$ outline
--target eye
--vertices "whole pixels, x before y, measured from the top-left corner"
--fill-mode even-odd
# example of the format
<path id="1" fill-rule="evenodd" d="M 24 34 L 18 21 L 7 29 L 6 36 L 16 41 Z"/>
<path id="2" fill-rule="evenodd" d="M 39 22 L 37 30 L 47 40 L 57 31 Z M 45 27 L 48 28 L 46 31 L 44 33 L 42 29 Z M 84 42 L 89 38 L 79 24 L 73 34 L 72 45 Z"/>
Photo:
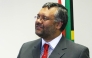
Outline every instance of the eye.
<path id="1" fill-rule="evenodd" d="M 46 16 L 42 15 L 39 15 L 39 14 L 33 18 L 38 19 L 44 20 L 45 21 L 50 19 Z"/>
<path id="2" fill-rule="evenodd" d="M 45 16 L 44 15 L 42 19 L 44 20 L 48 20 L 49 18 Z"/>
<path id="3" fill-rule="evenodd" d="M 33 17 L 36 19 L 39 19 L 41 17 L 38 15 Z"/>
<path id="4" fill-rule="evenodd" d="M 38 15 L 35 17 L 38 19 L 41 17 Z"/>

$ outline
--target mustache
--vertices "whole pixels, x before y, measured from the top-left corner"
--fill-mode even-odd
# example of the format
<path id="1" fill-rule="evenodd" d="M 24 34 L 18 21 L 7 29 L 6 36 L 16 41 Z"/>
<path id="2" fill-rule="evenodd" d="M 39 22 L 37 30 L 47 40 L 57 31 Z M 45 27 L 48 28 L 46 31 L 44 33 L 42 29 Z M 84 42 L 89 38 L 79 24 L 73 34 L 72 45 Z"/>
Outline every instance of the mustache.
<path id="1" fill-rule="evenodd" d="M 35 27 L 38 27 L 43 28 L 44 27 L 43 24 L 37 23 L 36 22 Z"/>

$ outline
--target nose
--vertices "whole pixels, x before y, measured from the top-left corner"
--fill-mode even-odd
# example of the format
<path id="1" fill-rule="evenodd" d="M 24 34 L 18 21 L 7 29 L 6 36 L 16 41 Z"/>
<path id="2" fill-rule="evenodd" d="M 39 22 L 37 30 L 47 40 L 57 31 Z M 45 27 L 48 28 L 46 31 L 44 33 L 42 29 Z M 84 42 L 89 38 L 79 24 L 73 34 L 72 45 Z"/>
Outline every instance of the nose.
<path id="1" fill-rule="evenodd" d="M 36 19 L 37 24 L 38 23 L 42 23 L 43 22 L 42 19 L 38 18 L 40 19 Z"/>

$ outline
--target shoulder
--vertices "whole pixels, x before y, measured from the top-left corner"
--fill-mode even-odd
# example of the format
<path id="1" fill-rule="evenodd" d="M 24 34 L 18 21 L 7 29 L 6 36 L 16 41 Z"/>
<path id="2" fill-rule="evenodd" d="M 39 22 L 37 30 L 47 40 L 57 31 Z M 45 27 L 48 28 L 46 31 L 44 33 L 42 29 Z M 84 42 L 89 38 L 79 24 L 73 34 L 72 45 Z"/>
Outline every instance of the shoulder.
<path id="1" fill-rule="evenodd" d="M 28 56 L 30 52 L 30 56 L 32 52 L 35 45 L 39 44 L 41 41 L 41 39 L 37 39 L 37 40 L 26 42 L 24 43 L 20 49 L 19 53 L 17 57 L 18 58 L 22 57 L 20 58 L 24 57 L 25 58 L 27 54 Z"/>
<path id="2" fill-rule="evenodd" d="M 77 49 L 82 49 L 89 48 L 85 46 L 74 42 L 70 40 L 66 39 L 67 46 L 70 47 Z"/>
<path id="3" fill-rule="evenodd" d="M 41 42 L 41 41 L 40 37 L 39 39 L 27 42 L 23 43 L 22 48 L 25 48 L 23 49 L 27 48 L 32 47 L 36 45 Z"/>
<path id="4" fill-rule="evenodd" d="M 63 36 L 60 41 L 62 45 L 62 42 L 66 44 L 64 45 L 68 48 L 77 49 L 81 49 L 88 48 L 86 46 L 76 43 L 68 39 Z"/>
<path id="5" fill-rule="evenodd" d="M 69 52 L 74 55 L 76 55 L 76 57 L 84 58 L 86 58 L 84 57 L 89 58 L 89 51 L 88 47 L 85 46 L 71 41 L 70 40 L 66 40 L 67 50 Z"/>

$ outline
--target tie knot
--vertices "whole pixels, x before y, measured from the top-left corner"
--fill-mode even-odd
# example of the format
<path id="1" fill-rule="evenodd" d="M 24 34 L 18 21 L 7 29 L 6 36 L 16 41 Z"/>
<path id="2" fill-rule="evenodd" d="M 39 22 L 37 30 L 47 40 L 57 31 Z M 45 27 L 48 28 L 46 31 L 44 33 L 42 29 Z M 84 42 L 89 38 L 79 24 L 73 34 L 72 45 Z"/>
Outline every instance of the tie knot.
<path id="1" fill-rule="evenodd" d="M 48 49 L 49 45 L 48 44 L 44 44 L 44 49 Z"/>

